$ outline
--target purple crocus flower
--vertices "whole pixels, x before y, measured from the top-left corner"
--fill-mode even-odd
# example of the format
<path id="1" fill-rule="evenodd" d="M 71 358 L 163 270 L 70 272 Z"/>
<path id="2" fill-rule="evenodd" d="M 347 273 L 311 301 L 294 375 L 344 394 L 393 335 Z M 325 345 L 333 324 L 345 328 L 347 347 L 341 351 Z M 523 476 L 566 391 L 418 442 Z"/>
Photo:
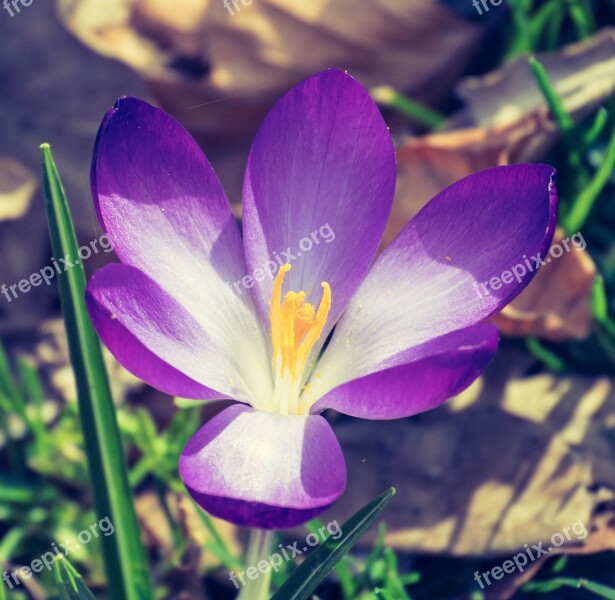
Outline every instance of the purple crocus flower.
<path id="1" fill-rule="evenodd" d="M 488 288 L 489 294 L 477 294 L 475 285 L 501 276 L 526 258 L 547 252 L 553 235 L 556 205 L 553 168 L 545 165 L 518 165 L 489 169 L 466 178 L 443 191 L 417 214 L 372 265 L 392 205 L 396 176 L 394 148 L 385 123 L 366 91 L 342 70 L 326 70 L 298 84 L 273 107 L 256 136 L 248 159 L 243 194 L 243 242 L 222 187 L 208 161 L 188 133 L 165 113 L 135 98 L 121 98 L 104 118 L 97 138 L 92 169 L 92 184 L 97 213 L 122 262 L 99 269 L 88 284 L 87 303 L 93 324 L 106 346 L 129 371 L 165 393 L 195 399 L 230 399 L 238 401 L 209 420 L 189 441 L 179 461 L 180 474 L 193 499 L 212 514 L 241 525 L 282 529 L 308 520 L 332 504 L 345 489 L 346 471 L 342 450 L 321 411 L 329 408 L 360 418 L 391 419 L 409 416 L 435 407 L 467 387 L 481 373 L 497 351 L 498 331 L 484 321 L 511 301 L 530 282 L 533 273 Z"/>

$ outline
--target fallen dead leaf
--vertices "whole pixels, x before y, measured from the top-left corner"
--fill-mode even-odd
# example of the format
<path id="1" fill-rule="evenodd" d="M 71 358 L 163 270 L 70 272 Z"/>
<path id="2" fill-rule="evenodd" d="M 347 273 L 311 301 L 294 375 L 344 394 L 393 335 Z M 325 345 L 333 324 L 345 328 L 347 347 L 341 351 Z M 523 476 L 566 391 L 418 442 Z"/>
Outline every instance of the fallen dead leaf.
<path id="1" fill-rule="evenodd" d="M 576 248 L 569 243 L 570 251 L 565 252 L 558 258 L 542 266 L 532 282 L 524 292 L 492 319 L 504 335 L 519 337 L 531 335 L 554 341 L 565 341 L 569 339 L 585 339 L 591 333 L 593 318 L 591 302 L 591 292 L 596 274 L 596 267 L 590 256 L 584 249 Z M 562 228 L 557 228 L 552 245 L 560 245 L 565 236 Z"/>
<path id="2" fill-rule="evenodd" d="M 385 232 L 384 243 L 388 244 L 403 227 L 432 197 L 456 181 L 474 172 L 493 166 L 517 162 L 518 152 L 542 125 L 540 115 L 530 115 L 517 124 L 495 128 L 492 133 L 482 130 L 458 131 L 433 135 L 413 140 L 398 151 L 398 184 L 392 213 Z M 553 341 L 586 338 L 590 333 L 593 319 L 591 307 L 591 291 L 596 268 L 586 249 L 574 248 L 569 244 L 573 250 L 543 266 L 527 289 L 493 319 L 505 335 L 518 336 L 532 335 Z M 558 228 L 553 243 L 557 244 L 566 236 Z"/>
<path id="3" fill-rule="evenodd" d="M 334 425 L 348 464 L 348 487 L 343 497 L 322 517 L 323 523 L 336 518 L 340 523 L 392 484 L 398 491 L 382 516 L 388 525 L 387 544 L 410 552 L 471 557 L 509 557 L 525 545 L 551 539 L 552 535 L 581 521 L 590 534 L 586 539 L 573 539 L 562 547 L 566 552 L 574 546 L 576 552 L 594 552 L 615 548 L 615 446 L 608 436 L 615 419 L 615 383 L 608 378 L 558 377 L 548 374 L 525 376 L 533 360 L 518 348 L 504 347 L 484 376 L 466 392 L 435 410 L 409 419 L 381 422 L 342 418 Z M 363 542 L 374 540 L 372 531 Z"/>
<path id="4" fill-rule="evenodd" d="M 471 128 L 435 133 L 420 137 L 407 138 L 397 149 L 398 166 L 396 195 L 391 215 L 384 236 L 384 244 L 388 244 L 403 227 L 427 202 L 444 189 L 465 176 L 490 167 L 522 162 L 523 154 L 546 129 L 556 130 L 545 111 L 527 115 L 514 124 L 498 126 L 491 128 Z"/>
<path id="5" fill-rule="evenodd" d="M 576 121 L 591 112 L 615 91 L 615 29 L 609 27 L 602 30 L 589 39 L 565 46 L 556 52 L 535 54 L 543 65 L 555 90 L 562 99 L 565 108 Z M 546 103 L 524 55 L 501 68 L 480 77 L 469 77 L 462 80 L 456 88 L 458 96 L 465 102 L 465 108 L 453 118 L 459 127 L 464 125 L 490 127 L 508 125 L 516 122 L 535 110 L 546 108 Z"/>
<path id="6" fill-rule="evenodd" d="M 50 143 L 68 198 L 74 223 L 80 244 L 90 242 L 101 234 L 92 202 L 88 175 L 96 131 L 105 112 L 120 95 L 130 94 L 145 97 L 144 85 L 127 67 L 94 54 L 71 35 L 57 20 L 53 2 L 34 3 L 20 18 L 2 20 L 0 71 L 2 75 L 2 93 L 0 99 L 0 155 L 9 156 L 23 165 L 36 181 L 40 181 L 40 158 L 39 145 L 44 142 Z M 37 188 L 33 198 L 19 219 L 0 222 L 0 282 L 12 286 L 50 263 L 51 251 L 41 186 Z M 56 285 L 42 285 L 10 301 L 0 294 L 0 333 L 4 336 L 33 335 L 39 322 L 58 309 Z M 85 269 L 93 268 L 96 259 L 92 257 Z"/>
<path id="7" fill-rule="evenodd" d="M 559 134 L 525 58 L 520 58 L 505 67 L 479 78 L 467 78 L 458 88 L 459 94 L 466 102 L 466 108 L 452 118 L 448 126 L 457 128 L 407 140 L 398 147 L 398 182 L 394 205 L 384 238 L 385 245 L 389 243 L 408 221 L 434 196 L 459 179 L 485 168 L 535 160 L 557 140 Z M 526 290 L 494 320 L 506 335 L 521 336 L 532 335 L 552 341 L 586 338 L 590 333 L 592 321 L 590 295 L 596 268 L 588 253 L 584 251 L 568 252 L 544 268 Z M 568 46 L 556 53 L 539 55 L 554 85 L 574 119 L 579 120 L 615 91 L 615 30 L 605 29 L 590 40 Z"/>
<path id="8" fill-rule="evenodd" d="M 86 44 L 101 53 L 122 60 L 140 72 L 149 82 L 161 104 L 201 139 L 244 139 L 251 136 L 272 103 L 291 86 L 317 71 L 334 66 L 348 69 L 367 86 L 387 84 L 403 90 L 424 101 L 440 99 L 447 94 L 475 51 L 487 21 L 477 24 L 461 19 L 439 4 L 426 0 L 376 0 L 358 3 L 354 0 L 312 0 L 308 3 L 289 0 L 260 0 L 229 13 L 221 0 L 184 0 L 170 4 L 161 0 L 113 0 L 102 4 L 94 0 L 60 0 L 60 13 L 68 28 Z"/>
<path id="9" fill-rule="evenodd" d="M 33 173 L 27 168 L 19 162 L 7 156 L 0 156 L 0 221 L 12 220 L 20 217 L 24 215 L 30 206 L 34 193 L 38 185 L 37 180 Z"/>

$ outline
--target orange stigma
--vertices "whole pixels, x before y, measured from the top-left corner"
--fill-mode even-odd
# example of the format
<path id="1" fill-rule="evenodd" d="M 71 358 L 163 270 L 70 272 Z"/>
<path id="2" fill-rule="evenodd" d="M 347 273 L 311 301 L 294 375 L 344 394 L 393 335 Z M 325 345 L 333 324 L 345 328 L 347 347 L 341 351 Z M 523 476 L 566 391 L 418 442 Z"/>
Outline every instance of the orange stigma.
<path id="1" fill-rule="evenodd" d="M 270 311 L 271 333 L 273 352 L 272 364 L 276 379 L 275 394 L 277 400 L 273 404 L 285 413 L 292 412 L 294 404 L 298 406 L 299 384 L 312 350 L 323 332 L 331 305 L 331 290 L 328 283 L 322 281 L 323 295 L 317 311 L 313 305 L 304 301 L 306 295 L 305 291 L 296 292 L 288 291 L 282 301 L 282 289 L 286 273 L 291 269 L 290 264 L 285 264 L 279 270 L 274 282 Z"/>

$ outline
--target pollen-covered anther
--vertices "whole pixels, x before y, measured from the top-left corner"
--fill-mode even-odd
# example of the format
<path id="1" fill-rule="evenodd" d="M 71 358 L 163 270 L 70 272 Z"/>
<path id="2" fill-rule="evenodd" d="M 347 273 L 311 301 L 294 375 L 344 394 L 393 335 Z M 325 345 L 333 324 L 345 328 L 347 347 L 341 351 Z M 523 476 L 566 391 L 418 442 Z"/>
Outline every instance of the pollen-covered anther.
<path id="1" fill-rule="evenodd" d="M 280 269 L 274 282 L 270 314 L 273 352 L 273 367 L 277 377 L 282 377 L 288 372 L 294 380 L 300 379 L 312 349 L 322 334 L 331 305 L 331 292 L 328 283 L 322 282 L 323 296 L 318 310 L 311 304 L 305 302 L 306 292 L 287 292 L 282 301 L 282 289 L 285 275 L 291 268 L 289 264 L 285 264 Z"/>

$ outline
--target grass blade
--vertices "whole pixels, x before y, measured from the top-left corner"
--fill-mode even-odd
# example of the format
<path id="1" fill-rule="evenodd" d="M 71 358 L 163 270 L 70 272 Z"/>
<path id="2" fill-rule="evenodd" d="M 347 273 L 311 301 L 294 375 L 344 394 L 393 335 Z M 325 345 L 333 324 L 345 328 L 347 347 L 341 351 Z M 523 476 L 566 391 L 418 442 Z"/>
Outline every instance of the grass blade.
<path id="1" fill-rule="evenodd" d="M 86 280 L 82 265 L 77 263 L 58 276 L 58 283 L 73 368 L 77 384 L 78 400 L 89 469 L 99 518 L 108 517 L 114 525 L 115 534 L 101 538 L 109 585 L 109 596 L 117 600 L 151 600 L 152 592 L 147 562 L 134 507 L 115 411 L 99 342 L 86 311 L 84 297 Z M 48 144 L 43 144 L 41 148 L 43 178 L 48 222 L 53 251 L 56 257 L 68 257 L 69 262 L 78 261 L 78 247 L 65 193 Z"/>
<path id="2" fill-rule="evenodd" d="M 614 128 L 607 146 L 605 155 L 602 163 L 590 183 L 581 192 L 576 199 L 569 213 L 564 220 L 564 228 L 567 234 L 571 235 L 579 231 L 587 219 L 596 201 L 608 182 L 615 167 L 615 128 Z"/>
<path id="3" fill-rule="evenodd" d="M 363 533 L 373 522 L 390 501 L 395 492 L 395 488 L 391 488 L 362 508 L 341 527 L 342 535 L 338 540 L 328 539 L 302 564 L 297 568 L 272 598 L 272 600 L 307 600 L 319 584 L 352 547 Z"/>
<path id="4" fill-rule="evenodd" d="M 394 109 L 409 118 L 425 126 L 430 129 L 434 129 L 440 126 L 446 121 L 446 117 L 442 114 L 419 102 L 403 95 L 389 86 L 379 86 L 371 89 L 370 93 L 375 102 Z"/>
<path id="5" fill-rule="evenodd" d="M 584 589 L 593 593 L 599 597 L 611 600 L 615 600 L 615 589 L 606 586 L 598 583 L 583 579 L 558 578 L 548 581 L 530 582 L 523 586 L 523 591 L 534 591 L 546 593 L 560 589 L 565 587 L 579 589 Z"/>
<path id="6" fill-rule="evenodd" d="M 348 566 L 342 558 L 335 567 L 336 574 L 339 580 L 344 599 L 351 599 L 355 597 L 355 584 L 352 575 Z M 319 528 L 324 527 L 321 521 L 317 519 L 314 519 L 305 525 L 309 531 L 318 535 Z"/>
<path id="7" fill-rule="evenodd" d="M 526 346 L 530 353 L 543 363 L 550 369 L 555 372 L 564 372 L 566 369 L 566 363 L 556 354 L 543 345 L 537 338 L 532 336 L 525 338 Z"/>
<path id="8" fill-rule="evenodd" d="M 562 100 L 553 87 L 543 65 L 532 56 L 528 62 L 538 85 L 548 105 L 554 120 L 562 132 L 567 134 L 573 129 L 574 123 L 571 117 L 566 110 Z"/>
<path id="9" fill-rule="evenodd" d="M 93 594 L 84 583 L 80 575 L 67 559 L 62 555 L 58 555 L 54 567 L 54 572 L 56 583 L 61 600 L 96 600 Z"/>

